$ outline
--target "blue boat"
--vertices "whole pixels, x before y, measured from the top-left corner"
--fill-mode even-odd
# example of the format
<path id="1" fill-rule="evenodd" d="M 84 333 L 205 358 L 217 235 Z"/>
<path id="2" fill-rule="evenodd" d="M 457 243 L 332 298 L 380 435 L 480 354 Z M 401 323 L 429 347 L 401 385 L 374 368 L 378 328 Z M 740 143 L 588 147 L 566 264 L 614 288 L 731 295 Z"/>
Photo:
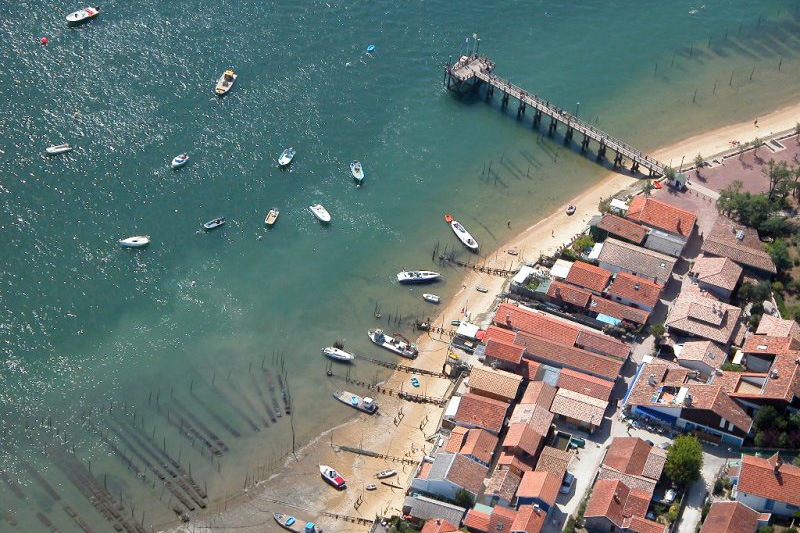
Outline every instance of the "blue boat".
<path id="1" fill-rule="evenodd" d="M 322 529 L 317 528 L 313 522 L 306 522 L 298 519 L 293 516 L 287 515 L 280 513 L 273 513 L 273 517 L 280 526 L 295 533 L 322 533 Z"/>

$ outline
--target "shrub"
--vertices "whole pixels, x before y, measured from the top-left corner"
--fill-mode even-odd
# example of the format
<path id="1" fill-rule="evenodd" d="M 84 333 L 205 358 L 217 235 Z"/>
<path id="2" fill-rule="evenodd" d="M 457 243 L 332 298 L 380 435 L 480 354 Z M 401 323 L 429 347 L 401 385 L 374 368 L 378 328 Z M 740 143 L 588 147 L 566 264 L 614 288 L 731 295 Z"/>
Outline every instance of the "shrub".
<path id="1" fill-rule="evenodd" d="M 763 525 L 765 526 L 761 526 L 757 529 L 757 533 L 773 533 L 774 531 L 772 526 L 768 525 Z"/>
<path id="2" fill-rule="evenodd" d="M 713 490 L 713 494 L 715 495 L 719 495 L 722 493 L 723 489 L 723 483 L 721 479 L 717 479 L 714 484 Z"/>
<path id="3" fill-rule="evenodd" d="M 712 503 L 709 502 L 705 503 L 701 510 L 701 521 L 705 521 L 705 519 L 707 515 L 710 510 L 711 504 Z"/>
<path id="4" fill-rule="evenodd" d="M 784 291 L 784 287 L 783 283 L 779 281 L 776 281 L 772 283 L 772 290 L 779 293 Z"/>
<path id="5" fill-rule="evenodd" d="M 664 335 L 665 331 L 665 327 L 661 324 L 654 324 L 649 326 L 649 330 L 650 334 L 659 339 Z"/>
<path id="6" fill-rule="evenodd" d="M 702 452 L 702 447 L 698 440 L 693 436 L 678 436 L 674 440 L 668 451 L 665 467 L 665 471 L 669 479 L 681 487 L 686 488 L 693 482 L 700 478 L 703 461 Z"/>
<path id="7" fill-rule="evenodd" d="M 744 372 L 746 368 L 744 365 L 728 362 L 724 362 L 721 368 L 723 371 L 740 372 Z"/>
<path id="8" fill-rule="evenodd" d="M 471 493 L 464 489 L 460 489 L 455 496 L 455 501 L 457 505 L 467 508 L 471 508 L 473 504 L 473 497 Z"/>
<path id="9" fill-rule="evenodd" d="M 564 526 L 563 533 L 575 533 L 576 526 L 576 522 L 575 517 L 571 516 L 567 519 L 565 527 Z"/>
<path id="10" fill-rule="evenodd" d="M 672 524 L 677 520 L 679 513 L 680 507 L 677 501 L 670 506 L 669 510 L 666 515 L 666 518 L 669 523 Z"/>
<path id="11" fill-rule="evenodd" d="M 579 255 L 587 248 L 590 248 L 594 246 L 595 242 L 593 238 L 590 234 L 585 234 L 575 240 L 571 248 Z"/>

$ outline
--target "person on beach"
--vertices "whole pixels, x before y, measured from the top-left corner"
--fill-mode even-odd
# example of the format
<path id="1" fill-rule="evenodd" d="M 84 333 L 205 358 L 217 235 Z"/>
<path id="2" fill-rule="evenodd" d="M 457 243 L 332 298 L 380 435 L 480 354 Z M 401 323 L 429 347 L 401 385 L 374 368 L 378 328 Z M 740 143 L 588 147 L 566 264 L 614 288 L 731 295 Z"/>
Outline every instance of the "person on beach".
<path id="1" fill-rule="evenodd" d="M 757 127 L 758 127 L 758 121 L 757 117 L 754 121 L 754 126 Z"/>

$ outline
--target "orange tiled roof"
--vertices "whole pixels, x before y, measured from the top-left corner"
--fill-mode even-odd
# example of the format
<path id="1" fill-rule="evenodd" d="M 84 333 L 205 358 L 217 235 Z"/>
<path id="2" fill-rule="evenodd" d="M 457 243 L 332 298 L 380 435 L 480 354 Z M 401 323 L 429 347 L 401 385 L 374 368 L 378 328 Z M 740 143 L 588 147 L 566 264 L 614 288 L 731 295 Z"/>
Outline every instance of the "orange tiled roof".
<path id="1" fill-rule="evenodd" d="M 420 533 L 450 533 L 458 531 L 458 527 L 443 519 L 438 518 L 427 520 Z"/>
<path id="2" fill-rule="evenodd" d="M 573 456 L 569 452 L 548 446 L 545 446 L 540 453 L 536 466 L 536 470 L 549 472 L 559 479 L 563 479 Z"/>
<path id="3" fill-rule="evenodd" d="M 742 455 L 741 469 L 739 477 L 738 492 L 787 503 L 791 505 L 800 506 L 800 468 L 787 463 L 782 463 L 777 468 L 779 472 L 775 472 L 778 456 L 777 454 L 768 459 L 764 459 L 749 455 Z"/>
<path id="4" fill-rule="evenodd" d="M 516 517 L 516 510 L 501 506 L 502 505 L 497 505 L 492 508 L 492 512 L 490 515 L 488 527 L 488 532 L 501 532 L 510 531 L 512 525 Z"/>
<path id="5" fill-rule="evenodd" d="M 540 367 L 540 363 L 527 359 L 523 358 L 519 365 L 518 370 L 519 374 L 525 379 L 532 382 L 538 379 L 538 374 Z"/>
<path id="6" fill-rule="evenodd" d="M 757 528 L 760 516 L 760 513 L 742 503 L 734 501 L 719 501 L 712 504 L 700 531 L 700 533 L 754 533 Z"/>
<path id="7" fill-rule="evenodd" d="M 593 376 L 566 368 L 563 368 L 560 373 L 557 384 L 559 388 L 562 388 L 590 396 L 604 401 L 608 401 L 611 395 L 613 387 L 613 383 L 604 379 Z"/>
<path id="8" fill-rule="evenodd" d="M 625 519 L 623 523 L 623 528 L 634 533 L 665 533 L 667 529 L 666 525 L 638 516 L 632 516 Z"/>
<path id="9" fill-rule="evenodd" d="M 475 366 L 471 371 L 468 380 L 470 391 L 479 393 L 486 392 L 502 397 L 510 402 L 515 399 L 522 379 L 519 375 L 483 366 Z"/>
<path id="10" fill-rule="evenodd" d="M 608 295 L 623 298 L 629 301 L 652 308 L 656 305 L 659 299 L 663 286 L 644 278 L 622 271 L 617 273 L 612 283 L 607 292 Z"/>
<path id="11" fill-rule="evenodd" d="M 796 340 L 800 340 L 800 324 L 794 320 L 786 320 L 764 313 L 759 323 L 756 334 L 763 335 L 781 337 L 790 337 Z"/>
<path id="12" fill-rule="evenodd" d="M 486 342 L 485 355 L 489 357 L 514 364 L 519 364 L 522 358 L 523 352 L 524 351 L 522 347 L 516 344 L 507 342 L 499 339 L 493 338 Z"/>
<path id="13" fill-rule="evenodd" d="M 455 417 L 455 422 L 460 425 L 480 427 L 496 433 L 502 428 L 508 407 L 508 404 L 502 401 L 480 396 L 472 393 L 462 395 Z"/>
<path id="14" fill-rule="evenodd" d="M 503 441 L 502 446 L 510 449 L 517 448 L 531 455 L 535 455 L 538 451 L 539 444 L 542 442 L 543 436 L 534 431 L 532 427 L 526 423 L 518 422 L 510 424 L 505 437 Z"/>
<path id="15" fill-rule="evenodd" d="M 648 231 L 645 228 L 634 222 L 613 214 L 606 214 L 601 218 L 596 227 L 611 234 L 641 245 Z"/>
<path id="16" fill-rule="evenodd" d="M 637 221 L 645 224 L 671 233 L 680 235 L 685 238 L 691 234 L 697 219 L 696 215 L 692 213 L 653 198 L 640 195 L 633 198 L 626 215 L 629 220 Z"/>
<path id="17" fill-rule="evenodd" d="M 690 272 L 695 276 L 698 281 L 702 282 L 731 291 L 736 287 L 742 275 L 743 269 L 729 258 L 723 257 L 708 257 L 701 255 L 695 262 Z"/>
<path id="18" fill-rule="evenodd" d="M 511 503 L 521 481 L 521 476 L 509 469 L 496 469 L 493 473 L 488 483 L 487 488 L 484 494 L 490 496 L 496 496 Z"/>
<path id="19" fill-rule="evenodd" d="M 490 325 L 487 329 L 483 339 L 484 343 L 488 343 L 489 340 L 497 340 L 504 341 L 507 343 L 513 343 L 514 336 L 514 332 L 504 328 L 499 327 L 494 325 Z"/>
<path id="20" fill-rule="evenodd" d="M 487 431 L 482 429 L 470 429 L 467 434 L 460 452 L 465 455 L 472 456 L 484 463 L 490 463 L 499 439 Z"/>
<path id="21" fill-rule="evenodd" d="M 752 268 L 773 274 L 777 272 L 775 265 L 770 256 L 765 250 L 756 230 L 738 224 L 721 214 L 717 219 L 710 232 L 706 233 L 701 249 L 705 255 L 710 254 L 722 257 L 726 257 L 743 266 Z"/>
<path id="22" fill-rule="evenodd" d="M 557 498 L 561 484 L 561 480 L 549 472 L 539 471 L 529 471 L 524 474 L 517 492 L 517 498 L 537 498 L 550 505 L 554 504 Z"/>
<path id="23" fill-rule="evenodd" d="M 472 529 L 483 532 L 489 532 L 489 525 L 490 515 L 473 509 L 470 509 L 465 516 L 463 524 L 466 528 Z"/>
<path id="24" fill-rule="evenodd" d="M 556 388 L 546 382 L 540 381 L 530 381 L 527 385 L 522 398 L 519 404 L 536 404 L 548 410 L 552 404 L 552 401 L 556 393 Z"/>
<path id="25" fill-rule="evenodd" d="M 584 290 L 558 281 L 552 280 L 548 288 L 547 295 L 548 296 L 582 308 L 587 306 L 589 301 L 592 296 L 590 292 Z"/>
<path id="26" fill-rule="evenodd" d="M 612 276 L 611 272 L 607 270 L 591 264 L 580 261 L 575 261 L 572 265 L 567 276 L 566 275 L 565 281 L 574 285 L 598 292 L 603 292 Z"/>
<path id="27" fill-rule="evenodd" d="M 611 442 L 603 464 L 623 473 L 639 476 L 649 477 L 657 481 L 660 477 L 666 455 L 664 451 L 649 444 L 639 437 L 615 437 Z M 652 453 L 661 458 L 660 467 L 653 471 L 648 471 L 648 462 Z"/>
<path id="28" fill-rule="evenodd" d="M 588 308 L 589 311 L 610 316 L 622 320 L 626 320 L 638 324 L 645 324 L 650 316 L 650 312 L 632 307 L 601 297 L 592 295 L 591 302 Z"/>
<path id="29" fill-rule="evenodd" d="M 521 471 L 532 471 L 535 465 L 535 460 L 529 457 L 520 457 L 516 454 L 504 451 L 501 452 L 497 462 L 498 467 L 508 468 L 513 467 Z"/>
<path id="30" fill-rule="evenodd" d="M 538 533 L 541 531 L 547 516 L 547 514 L 541 509 L 536 509 L 530 505 L 524 505 L 519 507 L 516 518 L 513 523 L 511 529 L 511 533 Z"/>
<path id="31" fill-rule="evenodd" d="M 600 426 L 602 422 L 605 411 L 609 402 L 570 390 L 559 388 L 550 410 L 555 414 L 563 416 L 568 418 L 585 422 L 594 426 Z"/>
<path id="32" fill-rule="evenodd" d="M 566 366 L 576 369 L 614 381 L 620 374 L 621 369 L 624 364 L 624 360 L 605 356 L 577 348 L 560 344 L 550 340 L 523 333 L 518 333 L 514 342 L 525 347 L 525 352 L 530 358 L 558 366 Z"/>

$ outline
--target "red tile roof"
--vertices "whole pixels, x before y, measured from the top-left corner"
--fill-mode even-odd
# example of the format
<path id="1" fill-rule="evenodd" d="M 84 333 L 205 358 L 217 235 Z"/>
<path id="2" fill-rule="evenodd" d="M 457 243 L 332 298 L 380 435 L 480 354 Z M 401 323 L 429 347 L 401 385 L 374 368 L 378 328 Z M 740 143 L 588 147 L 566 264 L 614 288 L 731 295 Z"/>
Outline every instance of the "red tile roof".
<path id="1" fill-rule="evenodd" d="M 558 281 L 552 280 L 547 291 L 547 296 L 582 308 L 587 306 L 592 294 L 592 293 L 581 289 Z"/>
<path id="2" fill-rule="evenodd" d="M 499 505 L 494 506 L 491 512 L 488 527 L 488 532 L 501 532 L 510 531 L 512 525 L 516 517 L 517 513 L 514 509 L 510 509 Z"/>
<path id="3" fill-rule="evenodd" d="M 502 428 L 508 406 L 505 402 L 469 393 L 462 395 L 455 417 L 455 422 L 460 425 L 484 428 L 497 434 Z"/>
<path id="4" fill-rule="evenodd" d="M 653 308 L 657 303 L 662 290 L 664 286 L 638 276 L 622 271 L 615 276 L 615 278 L 607 292 L 608 296 L 616 296 L 638 304 Z"/>
<path id="5" fill-rule="evenodd" d="M 572 459 L 573 455 L 569 452 L 548 446 L 545 446 L 540 453 L 536 466 L 536 470 L 540 471 L 549 472 L 559 479 L 563 479 Z"/>
<path id="6" fill-rule="evenodd" d="M 502 451 L 501 452 L 497 462 L 498 467 L 502 466 L 506 468 L 513 467 L 522 472 L 533 470 L 535 463 L 535 459 L 528 457 L 521 457 L 513 453 Z"/>
<path id="7" fill-rule="evenodd" d="M 522 379 L 520 375 L 494 369 L 486 366 L 474 366 L 471 371 L 468 380 L 469 391 L 488 396 L 495 396 L 510 402 L 515 399 Z"/>
<path id="8" fill-rule="evenodd" d="M 757 528 L 760 515 L 761 514 L 743 503 L 731 501 L 719 501 L 712 504 L 700 531 L 700 533 L 755 533 Z"/>
<path id="9" fill-rule="evenodd" d="M 519 507 L 516 518 L 513 523 L 511 529 L 511 533 L 539 533 L 544 525 L 547 515 L 542 509 L 536 509 L 530 505 L 524 505 Z"/>
<path id="10" fill-rule="evenodd" d="M 511 450 L 512 452 L 515 447 L 531 455 L 535 455 L 538 451 L 539 446 L 543 439 L 543 436 L 534 431 L 530 424 L 521 422 L 510 424 L 507 432 L 502 444 L 503 447 Z"/>
<path id="11" fill-rule="evenodd" d="M 443 519 L 438 518 L 427 520 L 420 533 L 450 533 L 458 531 L 458 527 Z"/>
<path id="12" fill-rule="evenodd" d="M 777 454 L 768 459 L 764 459 L 749 455 L 743 455 L 738 487 L 738 492 L 787 503 L 791 505 L 800 506 L 800 468 L 787 463 L 781 463 L 776 474 L 775 469 L 778 458 Z"/>
<path id="13" fill-rule="evenodd" d="M 486 491 L 484 493 L 485 496 L 496 496 L 508 502 L 512 501 L 519 485 L 521 481 L 521 476 L 509 469 L 495 469 L 487 485 Z"/>
<path id="14" fill-rule="evenodd" d="M 613 468 L 620 472 L 633 475 L 643 475 L 651 451 L 654 447 L 638 437 L 618 437 L 613 438 L 606 455 L 603 464 Z M 657 473 L 656 480 L 660 477 L 660 472 Z"/>
<path id="15" fill-rule="evenodd" d="M 760 241 L 757 230 L 737 224 L 727 217 L 719 215 L 710 232 L 706 233 L 701 249 L 704 254 L 729 258 L 742 266 L 764 271 L 768 273 L 775 274 L 777 270 L 770 256 L 764 249 L 764 244 Z"/>
<path id="16" fill-rule="evenodd" d="M 644 240 L 647 233 L 647 229 L 632 221 L 625 219 L 613 214 L 606 214 L 601 218 L 596 227 L 611 234 L 622 238 L 640 245 Z"/>
<path id="17" fill-rule="evenodd" d="M 508 343 L 513 343 L 514 336 L 514 332 L 505 328 L 502 328 L 494 325 L 490 325 L 487 329 L 483 339 L 485 344 L 490 340 L 497 340 L 504 341 Z"/>
<path id="18" fill-rule="evenodd" d="M 611 272 L 607 270 L 591 264 L 580 261 L 575 261 L 572 265 L 568 274 L 564 280 L 568 283 L 600 293 L 605 289 L 612 276 Z"/>
<path id="19" fill-rule="evenodd" d="M 637 221 L 649 226 L 680 235 L 685 238 L 691 234 L 697 219 L 696 215 L 692 213 L 653 198 L 639 195 L 633 198 L 626 215 L 629 220 Z"/>
<path id="20" fill-rule="evenodd" d="M 626 344 L 614 338 L 600 333 L 596 333 L 586 330 L 582 330 L 578 335 L 575 345 L 579 348 L 592 352 L 626 359 L 630 352 L 630 347 Z"/>
<path id="21" fill-rule="evenodd" d="M 783 337 L 791 337 L 796 340 L 800 340 L 800 324 L 794 320 L 786 320 L 764 313 L 759 323 L 756 334 Z"/>
<path id="22" fill-rule="evenodd" d="M 512 364 L 519 364 L 522 358 L 523 352 L 524 351 L 522 347 L 513 343 L 508 343 L 502 340 L 496 339 L 493 338 L 486 343 L 485 354 L 487 356 L 499 360 L 508 362 Z"/>
<path id="23" fill-rule="evenodd" d="M 517 498 L 537 498 L 550 505 L 554 504 L 558 495 L 562 480 L 558 478 L 550 472 L 536 471 L 529 471 L 524 474 L 517 492 Z"/>
<path id="24" fill-rule="evenodd" d="M 523 378 L 528 380 L 532 382 L 538 379 L 538 374 L 540 367 L 540 363 L 527 359 L 523 358 L 518 368 L 518 372 Z"/>
<path id="25" fill-rule="evenodd" d="M 563 388 L 599 399 L 605 401 L 609 401 L 613 387 L 613 383 L 604 379 L 593 376 L 566 368 L 561 370 L 557 384 L 559 388 Z"/>
<path id="26" fill-rule="evenodd" d="M 638 309 L 604 298 L 596 296 L 592 296 L 590 305 L 588 306 L 588 310 L 596 313 L 610 316 L 622 320 L 626 320 L 638 324 L 645 324 L 649 317 L 650 313 L 642 309 Z"/>
<path id="27" fill-rule="evenodd" d="M 567 346 L 542 338 L 522 333 L 518 333 L 515 339 L 516 343 L 525 347 L 525 351 L 528 357 L 557 366 L 566 366 L 576 369 L 614 381 L 620 374 L 624 360 L 608 357 L 577 348 Z"/>
<path id="28" fill-rule="evenodd" d="M 623 529 L 637 533 L 665 533 L 667 529 L 666 525 L 638 516 L 631 516 L 630 518 L 626 518 L 623 523 Z"/>
<path id="29" fill-rule="evenodd" d="M 622 527 L 624 506 L 630 492 L 627 486 L 619 480 L 598 480 L 593 487 L 591 494 L 584 513 L 584 517 L 606 517 L 618 527 Z"/>
<path id="30" fill-rule="evenodd" d="M 499 439 L 487 431 L 482 429 L 470 429 L 467 434 L 460 452 L 465 455 L 472 456 L 486 464 L 490 463 Z"/>
<path id="31" fill-rule="evenodd" d="M 483 481 L 488 472 L 488 468 L 464 455 L 458 454 L 454 454 L 452 462 L 446 472 L 445 478 L 456 485 L 474 494 L 478 494 L 483 487 Z M 438 454 L 437 459 L 443 455 L 444 454 Z"/>
<path id="32" fill-rule="evenodd" d="M 478 531 L 485 532 L 489 532 L 489 525 L 490 515 L 473 509 L 470 509 L 465 516 L 463 524 L 466 528 Z"/>
<path id="33" fill-rule="evenodd" d="M 541 381 L 530 381 L 527 385 L 522 398 L 519 403 L 522 404 L 535 404 L 549 410 L 556 393 L 556 388 L 548 383 Z"/>

